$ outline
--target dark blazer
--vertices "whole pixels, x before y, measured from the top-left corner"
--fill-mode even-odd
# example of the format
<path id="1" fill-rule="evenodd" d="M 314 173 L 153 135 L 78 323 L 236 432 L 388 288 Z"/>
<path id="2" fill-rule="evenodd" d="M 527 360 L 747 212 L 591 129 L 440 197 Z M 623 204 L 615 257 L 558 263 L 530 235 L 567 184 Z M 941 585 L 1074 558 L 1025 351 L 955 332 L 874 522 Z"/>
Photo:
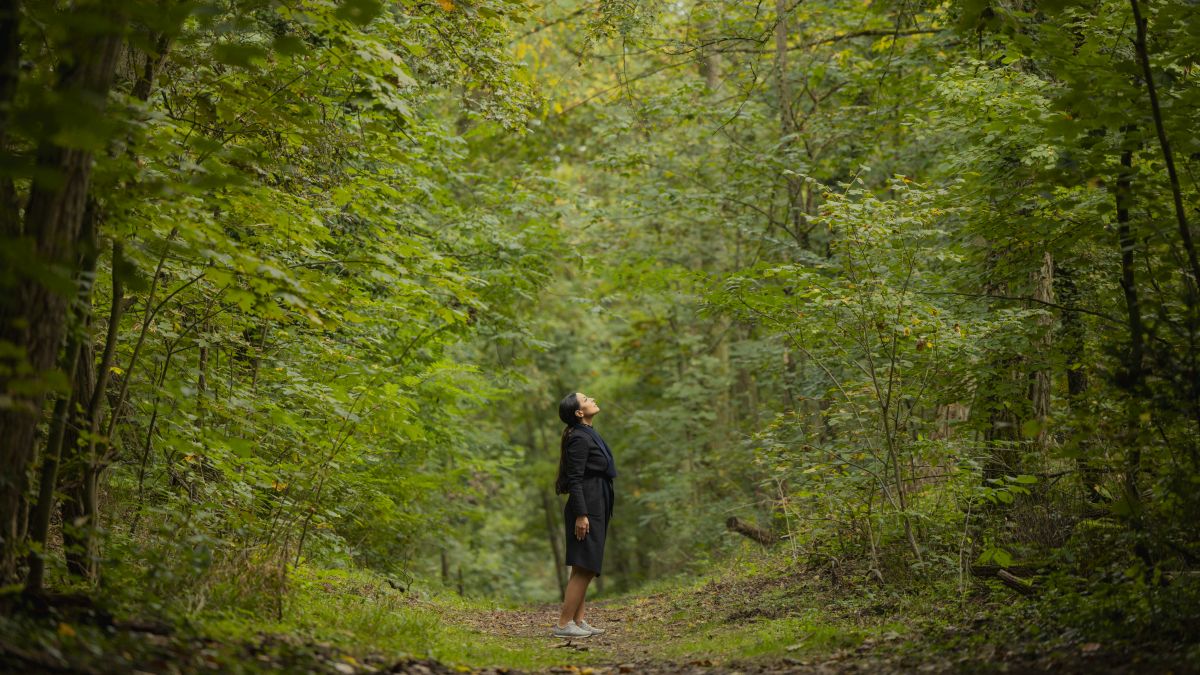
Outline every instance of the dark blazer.
<path id="1" fill-rule="evenodd" d="M 610 457 L 591 432 L 585 429 L 576 427 L 571 429 L 566 442 L 564 471 L 566 479 L 568 493 L 567 510 L 571 518 L 590 514 L 602 517 L 606 512 L 604 487 L 600 481 L 609 480 L 605 475 L 610 463 Z"/>

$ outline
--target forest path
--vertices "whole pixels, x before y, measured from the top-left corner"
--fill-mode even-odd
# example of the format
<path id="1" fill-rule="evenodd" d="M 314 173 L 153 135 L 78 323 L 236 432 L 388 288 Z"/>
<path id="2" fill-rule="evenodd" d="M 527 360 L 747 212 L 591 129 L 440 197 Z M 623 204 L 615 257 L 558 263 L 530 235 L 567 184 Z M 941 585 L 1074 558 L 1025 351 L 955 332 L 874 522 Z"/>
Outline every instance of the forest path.
<path id="1" fill-rule="evenodd" d="M 580 675 L 615 675 L 627 673 L 702 675 L 773 675 L 806 673 L 1019 672 L 1123 673 L 1168 672 L 1138 659 L 1137 652 L 1066 638 L 1037 642 L 1012 641 L 996 633 L 981 605 L 965 615 L 960 609 L 934 608 L 929 597 L 882 593 L 877 588 L 828 583 L 816 570 L 778 568 L 747 576 L 731 573 L 637 594 L 588 601 L 584 614 L 589 623 L 607 630 L 602 634 L 571 640 L 550 636 L 561 605 L 542 603 L 479 611 L 442 607 L 443 620 L 505 643 L 556 652 L 548 667 L 528 671 L 500 668 L 475 669 L 476 673 L 574 673 Z M 1172 668 L 1172 672 L 1197 672 L 1192 668 Z M 997 588 L 999 602 L 1006 598 L 1004 589 Z"/>
<path id="2" fill-rule="evenodd" d="M 885 647 L 899 638 L 898 632 L 881 630 L 881 637 L 865 639 L 852 646 L 841 638 L 847 631 L 826 621 L 822 611 L 793 595 L 797 589 L 795 577 L 779 576 L 753 579 L 711 580 L 702 586 L 588 601 L 584 609 L 587 622 L 606 631 L 586 638 L 566 639 L 551 636 L 561 606 L 555 602 L 486 611 L 443 611 L 443 619 L 497 639 L 537 644 L 562 654 L 555 664 L 539 672 L 608 675 L 630 673 L 706 675 L 868 672 L 905 672 L 898 658 Z M 791 608 L 777 608 L 768 599 L 782 596 L 791 598 Z M 944 671 L 953 669 L 948 662 L 928 664 L 928 670 Z M 812 612 L 802 621 L 794 613 L 806 604 Z M 483 673 L 517 671 L 482 669 Z M 885 649 L 876 655 L 875 645 Z"/>
<path id="3" fill-rule="evenodd" d="M 552 636 L 551 633 L 559 615 L 560 603 L 547 603 L 516 609 L 498 609 L 487 613 L 467 612 L 455 615 L 451 620 L 498 638 L 534 639 L 543 641 L 547 649 L 563 650 L 563 662 L 586 661 L 593 664 L 600 660 L 608 665 L 580 665 L 579 668 L 591 667 L 595 672 L 628 672 L 636 666 L 639 671 L 652 660 L 655 653 L 652 644 L 646 641 L 642 626 L 637 625 L 636 620 L 644 617 L 630 616 L 629 607 L 620 605 L 614 599 L 586 603 L 585 616 L 589 623 L 599 628 L 604 628 L 605 632 L 585 638 L 566 639 Z M 590 658 L 580 659 L 586 653 Z"/>
<path id="4" fill-rule="evenodd" d="M 91 604 L 65 601 L 7 617 L 0 605 L 0 671 L 101 673 L 304 672 L 350 675 L 363 672 L 426 675 L 549 673 L 581 675 L 669 674 L 703 675 L 773 675 L 786 673 L 1053 672 L 1101 673 L 1200 672 L 1183 651 L 1170 645 L 1100 644 L 1069 635 L 1046 635 L 1037 640 L 1017 639 L 992 613 L 1011 591 L 1000 586 L 962 607 L 937 594 L 889 593 L 886 589 L 845 579 L 833 583 L 818 570 L 800 567 L 767 569 L 740 575 L 734 565 L 712 577 L 685 577 L 631 594 L 589 600 L 585 613 L 589 622 L 607 631 L 581 640 L 552 637 L 559 603 L 497 604 L 488 601 L 401 591 L 375 577 L 330 577 L 334 582 L 307 585 L 325 604 L 303 606 L 294 612 L 301 622 L 272 625 L 257 621 L 184 627 L 112 617 Z"/>

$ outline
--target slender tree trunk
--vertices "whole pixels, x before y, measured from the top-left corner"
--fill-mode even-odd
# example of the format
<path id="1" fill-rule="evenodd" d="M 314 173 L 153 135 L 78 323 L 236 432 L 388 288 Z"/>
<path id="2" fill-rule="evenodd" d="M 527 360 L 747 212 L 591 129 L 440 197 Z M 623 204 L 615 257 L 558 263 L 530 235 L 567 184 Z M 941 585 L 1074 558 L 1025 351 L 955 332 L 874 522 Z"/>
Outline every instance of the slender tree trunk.
<path id="1" fill-rule="evenodd" d="M 1031 405 L 1031 417 L 1038 422 L 1038 430 L 1034 437 L 1035 445 L 1042 450 L 1046 450 L 1048 435 L 1047 422 L 1051 408 L 1051 396 L 1052 384 L 1051 371 L 1048 365 L 1041 364 L 1029 373 L 1030 378 L 1028 395 Z M 1040 267 L 1032 274 L 1033 290 L 1032 297 L 1044 306 L 1054 301 L 1054 267 L 1053 258 L 1049 252 L 1044 252 Z M 1053 317 L 1047 314 L 1036 321 L 1041 334 L 1034 339 L 1032 346 L 1034 355 L 1045 355 L 1050 353 L 1053 345 L 1053 336 L 1050 328 L 1054 322 Z"/>
<path id="2" fill-rule="evenodd" d="M 794 384 L 796 377 L 795 361 L 792 357 L 789 345 L 785 344 L 782 351 L 783 370 L 781 375 L 784 393 L 784 410 L 794 410 L 796 403 L 794 391 Z"/>
<path id="3" fill-rule="evenodd" d="M 57 502 L 55 496 L 67 427 L 73 413 L 74 391 L 74 386 L 70 391 L 60 394 L 56 399 L 42 465 L 37 502 L 31 514 L 29 536 L 33 546 L 29 556 L 25 592 L 33 594 L 41 593 L 43 587 L 46 550 L 51 518 Z M 74 315 L 74 329 L 70 332 L 63 358 L 62 370 L 67 373 L 68 382 L 75 382 L 83 342 L 91 339 L 87 332 L 90 321 L 94 271 L 98 257 L 96 242 L 97 216 L 95 202 L 89 202 L 80 234 L 83 245 L 82 261 L 77 281 L 78 287 Z"/>
<path id="4" fill-rule="evenodd" d="M 197 398 L 197 425 L 203 424 L 204 402 L 204 398 L 208 388 L 208 379 L 207 375 L 208 367 L 209 348 L 207 340 L 207 335 L 203 335 L 198 352 Z M 206 332 L 207 324 L 200 329 Z"/>
<path id="5" fill-rule="evenodd" d="M 1068 401 L 1073 417 L 1082 428 L 1083 433 L 1079 436 L 1076 461 L 1086 500 L 1093 505 L 1104 500 L 1099 488 L 1102 477 L 1098 467 L 1097 458 L 1092 455 L 1096 449 L 1091 437 L 1090 422 L 1081 422 L 1089 413 L 1084 407 L 1086 394 L 1089 388 L 1089 379 L 1085 351 L 1085 331 L 1079 311 L 1063 311 L 1061 319 L 1061 334 L 1060 343 L 1065 362 Z M 1075 270 L 1059 264 L 1056 268 L 1056 275 L 1061 291 L 1062 304 L 1067 307 L 1077 307 L 1081 300 L 1075 281 Z"/>
<path id="6" fill-rule="evenodd" d="M 113 241 L 112 296 L 105 341 L 101 358 L 90 386 L 90 397 L 83 426 L 86 430 L 86 449 L 66 465 L 76 473 L 67 480 L 75 487 L 70 496 L 72 504 L 70 508 L 73 523 L 72 548 L 80 552 L 69 567 L 74 573 L 94 582 L 99 574 L 98 561 L 99 543 L 96 534 L 98 515 L 98 479 L 104 465 L 102 455 L 108 452 L 109 439 L 105 438 L 101 445 L 99 438 L 104 404 L 113 363 L 125 301 L 122 273 L 122 248 L 119 242 Z M 94 353 L 90 345 L 85 352 L 90 360 Z"/>
<path id="7" fill-rule="evenodd" d="M 1021 379 L 1018 375 L 1020 359 L 1019 355 L 1008 353 L 997 353 L 992 356 L 987 369 L 988 373 L 979 384 L 980 392 L 977 405 L 972 406 L 972 415 L 976 410 L 987 415 L 987 421 L 983 431 L 983 438 L 989 454 L 984 463 L 983 478 L 987 480 L 1016 472 L 1020 462 L 1020 434 L 1021 420 L 1013 404 L 1022 399 L 1022 388 Z M 988 253 L 987 276 L 983 289 L 985 296 L 1008 294 L 1008 284 L 995 278 L 999 254 L 994 248 Z"/>
<path id="8" fill-rule="evenodd" d="M 1121 285 L 1126 305 L 1129 337 L 1130 343 L 1126 358 L 1124 378 L 1124 384 L 1127 388 L 1134 389 L 1140 387 L 1143 377 L 1144 353 L 1144 332 L 1135 275 L 1135 241 L 1130 227 L 1129 204 L 1131 200 L 1132 160 L 1132 151 L 1126 150 L 1121 155 L 1121 169 L 1117 177 L 1115 198 L 1118 227 L 1118 241 L 1121 251 Z"/>
<path id="9" fill-rule="evenodd" d="M 56 502 L 55 495 L 64 436 L 73 396 L 69 393 L 62 393 L 56 399 L 46 446 L 45 457 L 41 471 L 37 502 L 30 515 L 29 536 L 31 543 L 25 589 L 27 594 L 39 594 L 43 589 L 46 547 L 53 508 Z M 64 354 L 63 369 L 70 380 L 74 379 L 80 352 L 81 336 L 70 335 Z"/>
<path id="10" fill-rule="evenodd" d="M 265 349 L 265 345 L 269 328 L 269 324 L 265 319 L 261 324 L 259 338 L 258 342 L 252 362 L 252 368 L 250 388 L 252 393 L 257 393 L 257 387 L 262 359 Z"/>
<path id="11" fill-rule="evenodd" d="M 20 40 L 20 3 L 16 0 L 0 0 L 0 153 L 7 153 L 9 149 L 8 132 L 20 74 L 21 45 Z M 11 175 L 0 176 L 0 243 L 5 243 L 21 235 L 21 225 L 17 193 Z"/>
<path id="12" fill-rule="evenodd" d="M 1129 336 L 1130 341 L 1123 372 L 1118 383 L 1126 390 L 1128 435 L 1126 446 L 1125 488 L 1126 498 L 1136 513 L 1140 505 L 1140 491 L 1138 485 L 1138 476 L 1140 472 L 1141 452 L 1137 436 L 1145 378 L 1144 349 L 1144 330 L 1135 273 L 1135 242 L 1130 223 L 1130 203 L 1132 199 L 1132 151 L 1126 149 L 1121 156 L 1121 168 L 1117 177 L 1115 198 L 1118 227 L 1118 238 L 1121 251 L 1121 285 L 1126 304 Z"/>
<path id="13" fill-rule="evenodd" d="M 788 59 L 788 43 L 790 32 L 787 0 L 776 0 L 776 21 L 774 33 L 775 45 L 774 65 L 777 83 L 778 112 L 780 118 L 781 148 L 786 156 L 791 153 L 795 145 L 796 122 L 795 122 Z M 790 223 L 792 235 L 802 248 L 809 249 L 809 244 L 805 213 L 800 203 L 803 183 L 799 176 L 790 175 L 786 177 L 785 223 Z"/>
<path id="14" fill-rule="evenodd" d="M 699 75 L 704 78 L 707 91 L 711 92 L 715 90 L 719 84 L 720 66 L 719 53 L 706 46 L 701 51 L 699 59 L 698 70 Z M 717 28 L 716 22 L 711 17 L 699 21 L 699 34 L 701 40 L 708 40 L 710 36 L 716 32 Z"/>
<path id="15" fill-rule="evenodd" d="M 775 53 L 775 61 L 774 65 L 777 81 L 777 92 L 781 132 L 786 135 L 792 132 L 794 127 L 790 108 L 791 96 L 788 72 L 788 51 L 787 46 L 789 33 L 787 0 L 776 0 L 776 21 L 774 29 Z"/>
<path id="16" fill-rule="evenodd" d="M 1200 265 L 1187 218 L 1180 185 L 1172 151 L 1164 124 L 1147 48 L 1147 18 L 1141 16 L 1139 0 L 1130 0 L 1136 31 L 1135 48 L 1143 72 L 1143 76 L 1150 102 L 1157 135 L 1167 171 L 1172 193 L 1174 210 L 1181 239 L 1183 243 L 1190 270 L 1190 280 L 1188 286 L 1188 306 L 1194 310 L 1197 285 L 1200 281 Z M 1194 313 L 1189 319 L 1195 320 Z"/>
<path id="17" fill-rule="evenodd" d="M 87 450 L 70 465 L 77 471 L 69 480 L 75 488 L 70 495 L 70 504 L 64 508 L 72 515 L 71 548 L 73 552 L 68 568 L 75 574 L 96 582 L 100 571 L 98 563 L 99 541 L 97 537 L 99 484 L 101 475 L 110 460 L 113 425 L 108 425 L 105 435 L 101 437 L 105 397 L 109 398 L 114 421 L 119 414 L 122 401 L 120 396 L 112 397 L 109 388 L 121 323 L 126 305 L 123 269 L 124 263 L 123 246 L 120 240 L 114 238 L 112 252 L 112 297 L 103 352 L 90 390 L 91 395 L 86 412 Z M 171 40 L 166 34 L 152 34 L 147 41 L 154 42 L 154 51 L 147 54 L 143 68 L 135 79 L 132 94 L 144 103 L 152 93 L 156 77 L 165 61 Z M 88 358 L 93 357 L 90 345 L 87 350 Z"/>
<path id="18" fill-rule="evenodd" d="M 1139 0 L 1130 0 L 1136 31 L 1135 47 L 1142 70 L 1161 151 L 1167 171 L 1173 200 L 1174 211 L 1181 240 L 1183 244 L 1189 267 L 1184 274 L 1184 299 L 1187 310 L 1186 323 L 1189 340 L 1190 371 L 1184 378 L 1184 389 L 1190 401 L 1193 423 L 1200 432 L 1200 384 L 1195 361 L 1196 355 L 1197 332 L 1200 322 L 1200 265 L 1187 216 L 1173 154 L 1165 126 L 1152 71 L 1147 45 L 1147 31 L 1148 19 L 1141 15 Z M 1189 453 L 1194 463 L 1197 455 L 1197 443 L 1194 438 L 1189 443 Z"/>
<path id="19" fill-rule="evenodd" d="M 74 382 L 74 395 L 71 405 L 73 410 L 63 444 L 63 466 L 60 489 L 64 495 L 61 507 L 63 546 L 68 572 L 78 578 L 92 579 L 92 561 L 95 557 L 89 547 L 93 540 L 86 535 L 86 523 L 88 514 L 85 504 L 84 485 L 87 479 L 88 463 L 84 450 L 87 443 L 85 432 L 90 426 L 86 410 L 94 394 L 96 358 L 94 346 L 90 340 L 81 345 Z"/>
<path id="20" fill-rule="evenodd" d="M 1134 551 L 1145 564 L 1147 573 L 1153 564 L 1149 551 L 1141 535 L 1144 529 L 1139 481 L 1141 466 L 1141 415 L 1146 399 L 1145 385 L 1146 369 L 1144 358 L 1144 329 L 1135 273 L 1135 240 L 1130 221 L 1130 208 L 1132 200 L 1132 150 L 1125 150 L 1121 156 L 1115 196 L 1121 257 L 1121 284 L 1126 302 L 1130 343 L 1123 372 L 1117 383 L 1125 390 L 1126 412 L 1125 453 L 1124 500 L 1129 510 L 1128 525 L 1138 536 L 1135 540 Z"/>
<path id="21" fill-rule="evenodd" d="M 548 492 L 544 489 L 539 489 L 546 521 L 547 534 L 551 548 L 557 580 L 560 591 L 560 600 L 564 597 L 567 580 L 564 562 L 565 555 L 562 549 L 563 530 L 558 525 L 555 506 L 556 501 L 552 492 Z M 530 464 L 536 463 L 538 457 L 547 457 L 551 446 L 546 439 L 544 425 L 535 425 L 536 411 L 532 406 L 527 406 L 525 417 L 529 446 L 532 453 Z"/>
<path id="22" fill-rule="evenodd" d="M 542 501 L 545 514 L 548 536 L 554 561 L 554 566 L 560 592 L 560 600 L 565 597 L 565 588 L 567 581 L 565 574 L 564 556 L 562 545 L 563 530 L 557 526 L 557 521 L 553 501 L 546 492 L 542 490 Z"/>
<path id="23" fill-rule="evenodd" d="M 91 178 L 92 158 L 91 151 L 60 146 L 52 132 L 38 145 L 37 166 L 25 212 L 23 235 L 30 239 L 37 265 L 43 269 L 78 270 L 78 245 Z M 12 362 L 0 370 L 0 392 L 10 397 L 11 404 L 0 410 L 0 584 L 16 580 L 17 556 L 24 544 L 19 527 L 18 506 L 26 488 L 28 467 L 33 458 L 36 427 L 41 419 L 45 396 L 44 388 L 17 381 L 7 373 L 23 372 Z M 25 277 L 0 299 L 0 342 L 14 345 L 21 361 L 38 381 L 55 366 L 65 333 L 68 294 L 43 278 Z M 74 24 L 78 30 L 63 42 L 75 49 L 63 62 L 57 89 L 60 94 L 91 108 L 90 116 L 101 117 L 113 79 L 125 21 L 119 3 L 105 3 L 102 17 L 87 17 L 81 9 Z M 112 33 L 94 30 L 97 20 L 113 27 Z M 70 273 L 63 285 L 75 276 Z"/>
<path id="24" fill-rule="evenodd" d="M 134 519 L 130 527 L 130 537 L 136 534 L 145 505 L 145 483 L 148 463 L 153 447 L 153 439 L 156 432 L 162 388 L 173 358 L 177 341 L 171 341 L 167 347 L 162 367 L 155 380 L 155 391 L 151 414 L 147 427 L 140 460 L 138 474 L 137 504 Z"/>

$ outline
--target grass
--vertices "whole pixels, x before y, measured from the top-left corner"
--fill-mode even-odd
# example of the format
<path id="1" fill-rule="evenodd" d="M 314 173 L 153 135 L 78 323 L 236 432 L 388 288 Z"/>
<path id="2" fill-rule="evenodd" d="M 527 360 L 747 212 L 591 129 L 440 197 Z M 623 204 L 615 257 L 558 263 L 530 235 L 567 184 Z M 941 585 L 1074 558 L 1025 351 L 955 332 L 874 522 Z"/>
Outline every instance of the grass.
<path id="1" fill-rule="evenodd" d="M 731 626 L 712 622 L 695 626 L 693 637 L 668 645 L 662 652 L 662 656 L 669 659 L 685 659 L 706 658 L 721 660 L 733 658 L 750 660 L 855 646 L 862 642 L 861 634 L 848 632 L 837 626 L 824 623 L 815 618 L 789 618 L 756 620 L 743 625 Z"/>
<path id="2" fill-rule="evenodd" d="M 454 621 L 465 614 L 517 607 L 511 603 L 464 599 L 450 592 L 414 591 L 409 594 L 393 589 L 382 578 L 365 571 L 327 570 L 301 568 L 294 571 L 294 585 L 281 621 L 264 622 L 258 617 L 231 617 L 205 621 L 205 630 L 215 637 L 232 640 L 260 631 L 301 636 L 307 639 L 331 643 L 347 655 L 382 654 L 390 658 L 432 658 L 449 665 L 466 668 L 497 667 L 540 669 L 561 663 L 563 654 L 548 648 L 544 638 L 490 635 Z M 601 656 L 584 653 L 575 661 L 594 662 Z"/>
<path id="3" fill-rule="evenodd" d="M 634 638 L 652 646 L 654 659 L 671 662 L 705 660 L 715 663 L 766 661 L 829 654 L 866 644 L 893 643 L 905 636 L 919 635 L 922 629 L 907 617 L 929 618 L 945 610 L 947 596 L 937 588 L 922 594 L 881 594 L 877 587 L 831 588 L 819 578 L 803 576 L 781 559 L 754 558 L 714 568 L 704 575 L 664 579 L 613 600 L 613 605 L 631 617 Z M 666 631 L 672 639 L 662 639 Z"/>
<path id="4" fill-rule="evenodd" d="M 1016 604 L 1004 588 L 990 592 L 983 583 L 970 603 L 956 595 L 953 582 L 928 581 L 903 588 L 862 581 L 864 575 L 839 575 L 836 581 L 821 569 L 798 567 L 786 559 L 755 556 L 731 560 L 702 574 L 660 579 L 629 592 L 596 600 L 622 620 L 619 641 L 592 644 L 589 651 L 558 650 L 547 635 L 552 616 L 547 607 L 508 600 L 462 597 L 433 583 L 418 583 L 405 592 L 394 588 L 383 576 L 367 571 L 300 567 L 290 572 L 281 619 L 264 618 L 261 610 L 218 611 L 211 608 L 186 617 L 170 644 L 140 644 L 132 634 L 109 634 L 69 620 L 7 625 L 0 616 L 0 632 L 24 635 L 11 644 L 37 645 L 36 651 L 59 650 L 70 663 L 97 663 L 134 669 L 165 660 L 198 664 L 217 663 L 228 672 L 260 672 L 280 669 L 330 671 L 332 665 L 369 663 L 378 669 L 408 658 L 432 659 L 464 671 L 486 667 L 540 671 L 567 664 L 578 667 L 634 661 L 655 663 L 659 673 L 696 661 L 727 665 L 795 659 L 805 663 L 858 659 L 901 668 L 968 655 L 998 645 L 995 629 L 1008 623 L 996 602 L 1007 608 Z"/>

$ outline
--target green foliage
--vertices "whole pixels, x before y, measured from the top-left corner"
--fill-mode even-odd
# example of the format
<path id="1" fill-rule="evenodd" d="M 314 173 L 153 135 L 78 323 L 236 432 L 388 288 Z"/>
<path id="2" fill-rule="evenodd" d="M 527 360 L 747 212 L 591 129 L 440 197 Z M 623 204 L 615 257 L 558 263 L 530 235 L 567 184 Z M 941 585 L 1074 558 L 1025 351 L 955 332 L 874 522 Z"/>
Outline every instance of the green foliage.
<path id="1" fill-rule="evenodd" d="M 658 588 L 673 574 L 702 571 L 752 545 L 724 525 L 734 515 L 777 537 L 775 556 L 793 569 L 819 569 L 871 596 L 936 589 L 963 613 L 991 588 L 972 575 L 986 565 L 1025 570 L 1041 600 L 1015 609 L 1102 639 L 1128 632 L 1193 640 L 1200 468 L 1195 164 L 1200 156 L 1197 15 L 1179 0 L 1013 3 L 657 3 L 375 2 L 234 3 L 22 3 L 20 67 L 11 91 L 0 86 L 1 291 L 35 286 L 75 298 L 66 316 L 41 320 L 83 336 L 80 359 L 53 370 L 30 368 L 29 345 L 0 336 L 0 413 L 52 391 L 63 397 L 67 433 L 56 487 L 64 508 L 51 537 L 18 542 L 49 564 L 51 587 L 83 582 L 132 607 L 200 621 L 220 615 L 233 633 L 268 617 L 283 631 L 318 631 L 343 621 L 347 646 L 426 650 L 447 661 L 478 663 L 500 645 L 476 642 L 385 591 L 370 574 L 435 579 L 464 597 L 559 599 L 564 525 L 552 482 L 560 460 L 555 402 L 573 390 L 592 394 L 621 475 L 600 594 Z M 60 150 L 90 153 L 82 200 L 98 231 L 63 243 L 60 262 L 23 223 L 35 185 L 70 183 L 43 159 Z M 810 611 L 749 626 L 709 626 L 676 654 L 785 651 L 802 630 L 822 649 L 853 646 L 861 636 Z M 113 87 L 102 97 L 63 84 L 64 65 L 81 58 L 79 28 L 122 38 Z M 2 454 L 5 470 L 34 480 L 55 465 L 50 423 L 31 452 Z M 525 643 L 504 652 L 505 663 L 537 668 L 551 662 Z M 5 299 L 0 328 L 19 337 L 29 319 Z M 0 482 L 27 509 L 38 497 L 32 480 Z M 786 600 L 768 595 L 759 610 L 775 613 Z M 360 607 L 345 599 L 360 591 L 376 595 Z M 350 591 L 323 602 L 324 584 Z"/>

